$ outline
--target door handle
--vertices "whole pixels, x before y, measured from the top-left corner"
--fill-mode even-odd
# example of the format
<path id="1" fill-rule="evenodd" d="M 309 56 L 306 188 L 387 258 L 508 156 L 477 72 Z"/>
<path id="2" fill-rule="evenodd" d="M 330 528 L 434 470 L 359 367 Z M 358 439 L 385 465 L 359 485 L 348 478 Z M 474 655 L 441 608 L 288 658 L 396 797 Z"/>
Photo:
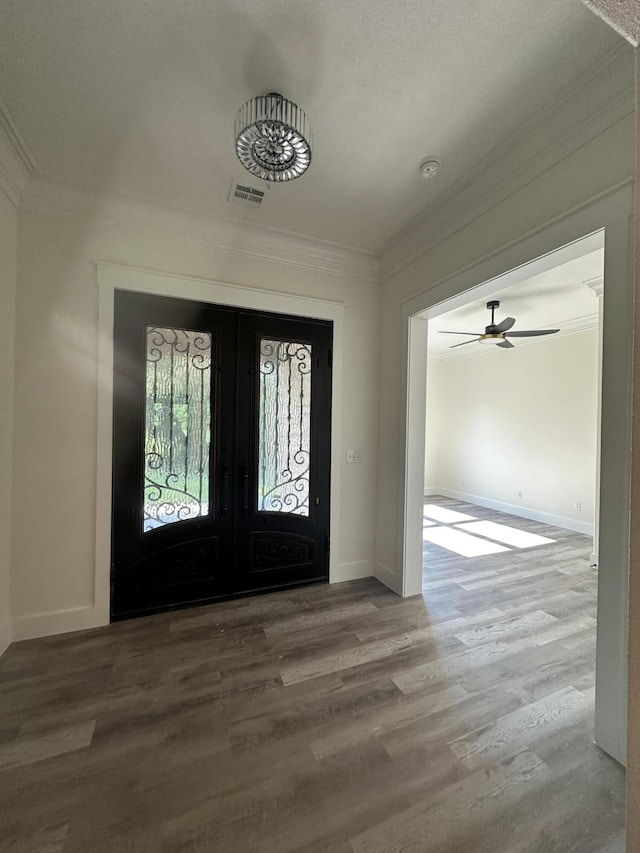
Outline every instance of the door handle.
<path id="1" fill-rule="evenodd" d="M 229 511 L 229 481 L 230 477 L 228 464 L 224 463 L 222 467 L 222 496 L 221 515 L 226 515 Z"/>
<path id="2" fill-rule="evenodd" d="M 243 499 L 242 510 L 243 517 L 244 516 L 248 515 L 249 509 L 249 473 L 246 461 L 243 461 L 241 468 L 242 488 Z"/>

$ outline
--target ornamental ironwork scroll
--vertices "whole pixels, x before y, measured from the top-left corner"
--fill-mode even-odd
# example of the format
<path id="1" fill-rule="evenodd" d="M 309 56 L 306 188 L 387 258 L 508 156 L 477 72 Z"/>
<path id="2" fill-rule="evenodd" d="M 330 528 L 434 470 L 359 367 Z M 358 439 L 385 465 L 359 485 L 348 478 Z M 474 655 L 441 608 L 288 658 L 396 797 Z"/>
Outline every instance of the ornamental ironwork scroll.
<path id="1" fill-rule="evenodd" d="M 260 381 L 258 479 L 257 505 L 259 511 L 278 512 L 309 516 L 309 477 L 311 441 L 311 379 L 312 357 L 310 344 L 261 338 L 260 343 Z"/>
<path id="2" fill-rule="evenodd" d="M 146 387 L 144 461 L 143 533 L 165 525 L 209 514 L 209 469 L 211 414 L 210 398 L 211 384 L 212 333 L 172 328 L 146 327 Z"/>

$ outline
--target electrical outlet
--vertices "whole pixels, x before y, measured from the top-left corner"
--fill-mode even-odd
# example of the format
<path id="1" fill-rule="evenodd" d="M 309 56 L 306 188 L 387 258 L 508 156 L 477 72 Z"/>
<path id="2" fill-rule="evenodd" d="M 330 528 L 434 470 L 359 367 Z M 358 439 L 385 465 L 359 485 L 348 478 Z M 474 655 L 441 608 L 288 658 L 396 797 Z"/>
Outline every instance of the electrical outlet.
<path id="1" fill-rule="evenodd" d="M 349 464 L 362 462 L 362 450 L 358 449 L 346 450 L 346 462 Z"/>
<path id="2" fill-rule="evenodd" d="M 578 511 L 582 511 L 582 505 L 581 501 L 576 501 L 574 505 L 575 510 Z"/>
<path id="3" fill-rule="evenodd" d="M 517 495 L 518 498 L 521 499 L 523 498 L 523 492 L 522 490 L 518 490 Z"/>
<path id="4" fill-rule="evenodd" d="M 463 479 L 460 480 L 460 485 L 463 486 L 465 486 L 465 480 Z"/>

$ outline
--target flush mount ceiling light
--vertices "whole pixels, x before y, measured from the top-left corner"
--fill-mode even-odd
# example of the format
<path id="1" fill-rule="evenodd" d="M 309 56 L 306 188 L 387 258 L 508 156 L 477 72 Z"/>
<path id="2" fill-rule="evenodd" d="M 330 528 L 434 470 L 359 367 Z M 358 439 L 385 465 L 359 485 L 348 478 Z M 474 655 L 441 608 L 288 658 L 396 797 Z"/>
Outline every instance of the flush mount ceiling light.
<path id="1" fill-rule="evenodd" d="M 267 181 L 282 182 L 298 178 L 307 170 L 311 161 L 311 130 L 309 121 L 303 110 L 277 93 L 271 93 L 248 100 L 238 111 L 235 122 L 236 153 L 243 166 L 255 176 Z"/>

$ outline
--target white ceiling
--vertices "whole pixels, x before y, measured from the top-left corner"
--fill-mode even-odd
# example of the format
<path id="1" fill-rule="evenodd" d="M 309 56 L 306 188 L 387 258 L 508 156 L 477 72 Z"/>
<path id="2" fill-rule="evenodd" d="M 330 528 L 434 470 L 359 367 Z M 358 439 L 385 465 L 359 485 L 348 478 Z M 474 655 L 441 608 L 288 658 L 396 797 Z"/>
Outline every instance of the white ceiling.
<path id="1" fill-rule="evenodd" d="M 469 357 L 495 350 L 490 345 L 475 343 L 452 350 L 449 348 L 470 338 L 462 335 L 439 334 L 444 330 L 477 332 L 481 335 L 491 316 L 486 306 L 488 300 L 497 299 L 501 302 L 495 314 L 496 323 L 509 316 L 517 319 L 512 331 L 552 328 L 560 328 L 560 333 L 596 326 L 598 317 L 598 306 L 596 293 L 584 283 L 603 276 L 604 249 L 599 249 L 559 265 L 547 271 L 478 299 L 474 299 L 465 305 L 429 320 L 428 335 L 428 356 L 435 359 Z M 512 339 L 514 346 L 543 342 L 549 338 L 538 337 L 529 339 Z M 505 358 L 510 353 L 505 350 Z"/>
<path id="2" fill-rule="evenodd" d="M 346 244 L 374 250 L 463 176 L 500 143 L 579 78 L 622 40 L 578 0 L 429 0 L 207 0 L 0 0 L 0 94 L 44 175 L 228 219 L 247 219 Z M 262 210 L 252 211 L 226 202 L 231 180 L 247 175 L 235 158 L 232 126 L 236 110 L 248 97 L 277 90 L 306 109 L 314 129 L 313 163 L 306 175 L 290 184 L 272 187 Z M 420 179 L 416 166 L 425 155 L 442 157 L 441 175 L 431 182 Z"/>

